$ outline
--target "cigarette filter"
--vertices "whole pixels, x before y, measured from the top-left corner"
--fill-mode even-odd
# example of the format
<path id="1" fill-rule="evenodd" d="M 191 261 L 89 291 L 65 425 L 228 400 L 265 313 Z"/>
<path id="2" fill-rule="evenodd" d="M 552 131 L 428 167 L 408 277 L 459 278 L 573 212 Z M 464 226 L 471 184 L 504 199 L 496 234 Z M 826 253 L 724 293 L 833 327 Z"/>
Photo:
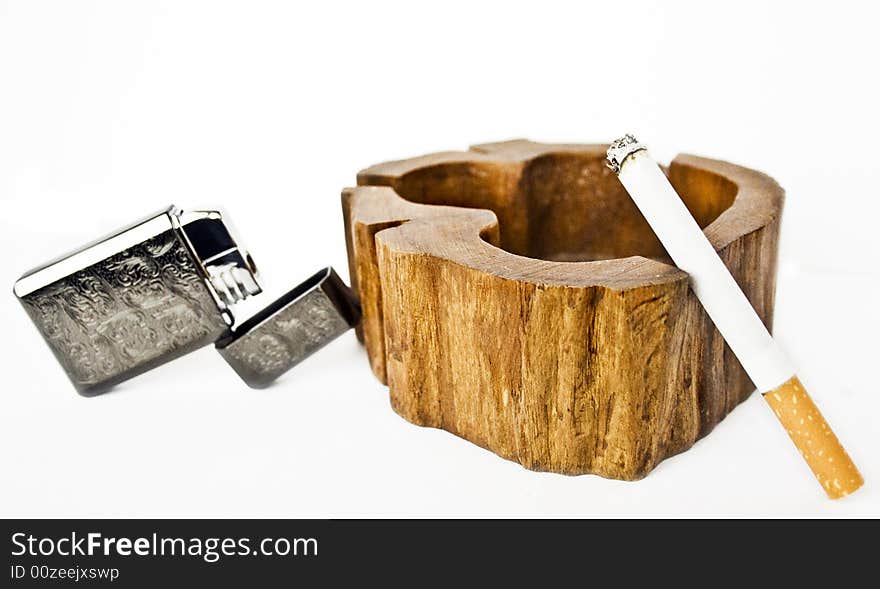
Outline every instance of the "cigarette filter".
<path id="1" fill-rule="evenodd" d="M 646 148 L 630 134 L 612 143 L 608 150 L 608 163 L 645 217 L 678 267 L 690 274 L 691 287 L 715 325 L 783 426 L 830 498 L 844 497 L 863 485 L 862 476 L 798 379 L 788 358 L 779 347 L 661 169 L 650 156 Z"/>

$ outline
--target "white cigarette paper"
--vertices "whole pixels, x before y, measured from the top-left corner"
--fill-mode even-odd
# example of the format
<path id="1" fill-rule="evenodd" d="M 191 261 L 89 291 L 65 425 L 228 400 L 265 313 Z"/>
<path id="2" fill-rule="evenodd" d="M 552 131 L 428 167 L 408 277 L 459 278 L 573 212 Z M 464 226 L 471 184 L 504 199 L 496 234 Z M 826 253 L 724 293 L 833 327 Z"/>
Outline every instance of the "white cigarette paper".
<path id="1" fill-rule="evenodd" d="M 833 498 L 843 497 L 861 486 L 863 478 L 801 385 L 789 360 L 773 339 L 766 327 L 659 166 L 650 156 L 646 148 L 629 134 L 611 144 L 608 150 L 609 167 L 618 174 L 619 179 L 658 237 L 677 266 L 689 274 L 693 291 L 743 367 L 785 428 L 829 496 Z"/>
<path id="2" fill-rule="evenodd" d="M 795 375 L 794 368 L 773 339 L 766 327 L 662 171 L 645 149 L 639 149 L 625 158 L 625 165 L 620 166 L 619 179 L 644 215 L 677 266 L 691 275 L 691 286 L 703 306 L 758 389 L 763 393 L 774 389 Z"/>

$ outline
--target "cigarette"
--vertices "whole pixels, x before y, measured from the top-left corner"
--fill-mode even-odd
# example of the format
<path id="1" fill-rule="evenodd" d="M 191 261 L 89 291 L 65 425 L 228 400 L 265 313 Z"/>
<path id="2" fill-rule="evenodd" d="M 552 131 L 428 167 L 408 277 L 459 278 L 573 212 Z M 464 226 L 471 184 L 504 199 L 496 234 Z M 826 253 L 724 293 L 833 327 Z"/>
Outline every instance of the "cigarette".
<path id="1" fill-rule="evenodd" d="M 607 152 L 608 165 L 615 173 L 662 243 L 676 265 L 690 275 L 690 285 L 711 319 L 755 385 L 774 412 L 829 497 L 835 499 L 843 497 L 858 489 L 864 482 L 862 476 L 800 382 L 789 359 L 775 341 L 661 169 L 648 153 L 647 148 L 630 134 L 612 143 Z"/>

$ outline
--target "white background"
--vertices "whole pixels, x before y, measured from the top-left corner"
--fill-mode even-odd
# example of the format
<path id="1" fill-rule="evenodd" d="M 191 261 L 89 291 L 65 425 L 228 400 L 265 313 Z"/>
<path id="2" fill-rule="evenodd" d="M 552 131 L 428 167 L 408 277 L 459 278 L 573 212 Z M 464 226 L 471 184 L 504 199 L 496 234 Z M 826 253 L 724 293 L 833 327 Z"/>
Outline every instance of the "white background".
<path id="1" fill-rule="evenodd" d="M 139 2 L 0 2 L 0 288 L 2 384 L 0 395 L 0 516 L 776 516 L 812 515 L 826 517 L 880 515 L 880 448 L 878 442 L 878 220 L 878 14 L 872 3 L 544 2 L 533 3 Z M 360 169 L 376 162 L 515 137 L 547 141 L 605 142 L 627 131 L 635 132 L 664 161 L 682 151 L 726 159 L 769 172 L 788 190 L 779 269 L 776 334 L 800 368 L 798 372 L 868 479 L 863 490 L 839 502 L 828 501 L 760 397 L 755 394 L 691 450 L 665 462 L 640 483 L 533 473 L 444 432 L 412 426 L 390 410 L 386 389 L 371 375 L 363 350 L 349 333 L 266 391 L 249 390 L 210 347 L 142 376 L 99 398 L 79 398 L 11 293 L 13 281 L 27 269 L 172 202 L 185 208 L 224 207 L 262 269 L 268 300 L 327 263 L 348 276 L 338 193 Z"/>

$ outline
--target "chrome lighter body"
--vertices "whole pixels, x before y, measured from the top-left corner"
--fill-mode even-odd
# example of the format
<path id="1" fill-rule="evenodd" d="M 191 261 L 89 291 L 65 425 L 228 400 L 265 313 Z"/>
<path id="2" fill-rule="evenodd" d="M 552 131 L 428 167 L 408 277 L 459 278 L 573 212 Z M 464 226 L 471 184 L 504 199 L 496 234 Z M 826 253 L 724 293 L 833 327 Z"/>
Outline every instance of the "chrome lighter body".
<path id="1" fill-rule="evenodd" d="M 267 321 L 286 305 L 276 302 L 260 313 L 262 321 L 246 322 L 237 329 L 231 309 L 236 303 L 261 292 L 252 258 L 240 248 L 218 211 L 184 211 L 171 207 L 25 274 L 16 283 L 13 290 L 78 391 L 84 395 L 96 395 L 121 382 L 206 345 L 220 341 L 257 341 L 268 326 L 284 321 Z M 264 362 L 262 373 L 254 359 L 248 383 L 264 386 L 302 359 L 302 354 L 293 354 L 285 362 Z M 341 299 L 349 302 L 335 311 L 346 325 L 352 326 L 359 316 L 353 299 Z M 331 339 L 343 331 L 339 322 L 322 336 Z M 231 364 L 240 372 L 240 358 Z M 281 300 L 290 303 L 289 295 Z"/>

